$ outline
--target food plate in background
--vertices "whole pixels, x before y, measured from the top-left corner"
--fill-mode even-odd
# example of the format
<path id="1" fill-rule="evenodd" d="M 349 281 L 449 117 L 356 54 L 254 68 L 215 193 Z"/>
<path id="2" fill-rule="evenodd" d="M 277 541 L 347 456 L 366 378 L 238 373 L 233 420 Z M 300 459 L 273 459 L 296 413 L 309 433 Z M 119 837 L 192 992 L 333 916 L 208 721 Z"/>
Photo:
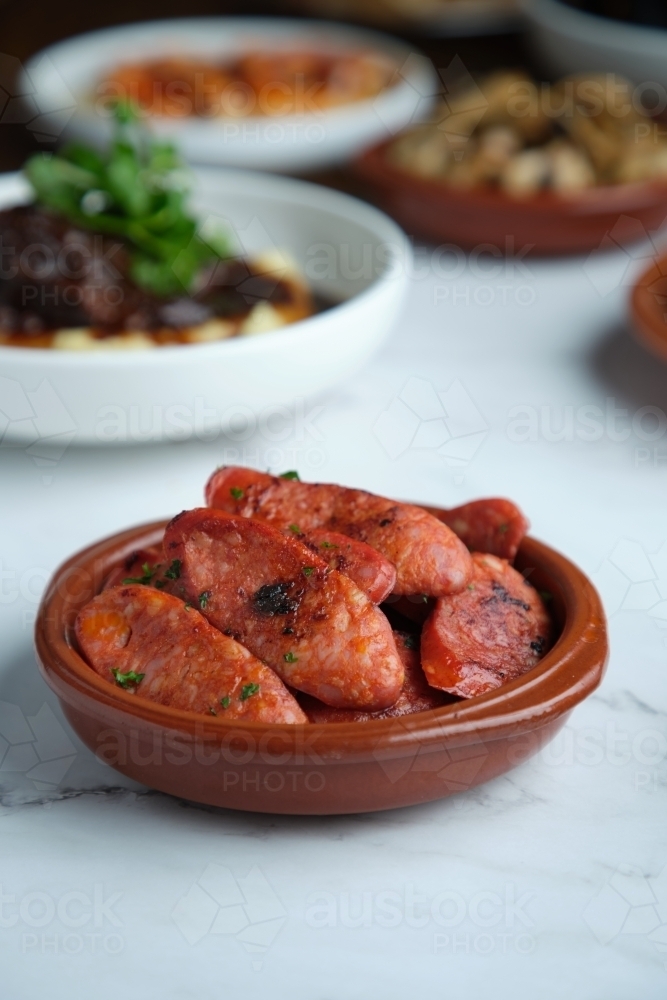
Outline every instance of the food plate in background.
<path id="1" fill-rule="evenodd" d="M 655 230 L 663 223 L 667 214 L 667 181 L 644 182 L 633 184 L 600 186 L 566 197 L 550 192 L 542 192 L 522 200 L 510 196 L 499 190 L 476 187 L 464 190 L 433 180 L 410 175 L 392 165 L 385 156 L 388 142 L 364 153 L 356 162 L 353 169 L 369 186 L 369 195 L 409 233 L 436 242 L 450 242 L 468 250 L 483 244 L 490 244 L 504 252 L 508 239 L 513 241 L 514 250 L 530 245 L 530 253 L 537 255 L 584 253 L 599 248 L 604 238 L 618 222 L 620 216 L 629 216 L 647 231 Z"/>
<path id="2" fill-rule="evenodd" d="M 239 250 L 250 256 L 277 250 L 289 254 L 315 294 L 331 307 L 281 329 L 209 343 L 192 343 L 141 350 L 86 351 L 0 346 L 0 374 L 14 387 L 16 399 L 3 418 L 3 442 L 53 444 L 72 441 L 97 445 L 213 437 L 240 420 L 242 424 L 331 388 L 364 364 L 388 333 L 406 290 L 411 252 L 407 238 L 392 221 L 376 209 L 346 195 L 297 180 L 258 173 L 203 168 L 196 171 L 192 209 L 204 224 L 209 217 L 223 224 Z M 29 199 L 25 179 L 16 174 L 0 177 L 0 209 Z"/>
<path id="3" fill-rule="evenodd" d="M 667 254 L 652 263 L 640 277 L 633 288 L 630 306 L 632 330 L 643 345 L 663 362 L 667 361 Z"/>
<path id="4" fill-rule="evenodd" d="M 436 74 L 429 60 L 404 43 L 378 33 L 338 24 L 255 18 L 197 18 L 137 24 L 105 29 L 62 41 L 33 56 L 26 65 L 21 78 L 23 92 L 42 109 L 44 133 L 56 137 L 75 137 L 103 146 L 112 134 L 112 118 L 107 101 L 95 101 L 98 84 L 121 65 L 165 58 L 186 58 L 223 61 L 237 59 L 245 53 L 324 52 L 349 56 L 351 52 L 366 53 L 390 62 L 396 69 L 396 77 L 374 97 L 334 107 L 277 116 L 263 114 L 240 117 L 150 117 L 151 130 L 157 138 L 174 141 L 190 162 L 282 171 L 306 171 L 339 164 L 418 119 L 430 109 L 437 86 Z"/>
<path id="5" fill-rule="evenodd" d="M 518 552 L 517 566 L 535 587 L 549 591 L 560 635 L 552 648 L 528 673 L 488 694 L 409 716 L 372 721 L 300 725 L 248 723 L 241 726 L 153 703 L 114 686 L 96 674 L 76 650 L 72 627 L 78 611 L 95 595 L 109 570 L 135 550 L 160 543 L 166 521 L 129 529 L 76 554 L 56 572 L 43 598 L 36 627 L 37 653 L 45 679 L 59 699 L 67 719 L 83 742 L 96 754 L 105 746 L 110 764 L 140 783 L 179 797 L 221 807 L 271 813 L 328 815 L 388 809 L 445 798 L 501 775 L 534 755 L 556 735 L 574 707 L 600 684 L 608 654 L 605 617 L 599 597 L 587 577 L 562 555 L 535 539 L 525 538 Z"/>

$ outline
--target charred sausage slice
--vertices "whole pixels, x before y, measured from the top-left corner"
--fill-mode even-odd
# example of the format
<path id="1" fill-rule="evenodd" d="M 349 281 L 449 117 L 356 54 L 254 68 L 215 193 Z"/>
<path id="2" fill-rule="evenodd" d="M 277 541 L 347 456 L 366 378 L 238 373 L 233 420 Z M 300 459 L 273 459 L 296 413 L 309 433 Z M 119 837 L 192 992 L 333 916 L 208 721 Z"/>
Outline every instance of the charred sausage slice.
<path id="1" fill-rule="evenodd" d="M 550 647 L 551 627 L 549 616 L 537 591 L 506 561 L 489 554 L 473 553 L 473 576 L 466 589 L 458 594 L 439 599 L 433 612 L 423 627 L 421 642 L 421 662 L 430 685 L 465 698 L 481 695 L 514 679 L 532 668 Z"/>
<path id="2" fill-rule="evenodd" d="M 420 507 L 396 502 L 367 492 L 328 484 L 310 484 L 271 476 L 240 467 L 227 467 L 215 472 L 206 486 L 206 500 L 209 506 L 248 518 L 262 519 L 281 530 L 289 529 L 290 524 L 296 524 L 305 534 L 323 528 L 347 535 L 374 548 L 394 565 L 397 575 L 395 593 L 440 596 L 460 591 L 467 582 L 472 569 L 469 553 L 463 544 L 445 524 Z"/>
<path id="3" fill-rule="evenodd" d="M 324 560 L 330 569 L 334 569 L 349 577 L 369 598 L 375 604 L 380 604 L 393 591 L 396 581 L 396 571 L 391 562 L 369 545 L 345 535 L 325 529 L 315 529 L 298 537 Z"/>
<path id="4" fill-rule="evenodd" d="M 268 524 L 204 508 L 184 512 L 172 520 L 165 532 L 165 555 L 181 561 L 181 578 L 190 599 L 218 629 L 233 636 L 277 672 L 286 683 L 331 705 L 372 710 L 384 709 L 397 700 L 403 683 L 403 668 L 388 621 L 349 578 L 335 571 L 298 539 L 289 538 Z"/>
<path id="5" fill-rule="evenodd" d="M 471 551 L 489 553 L 513 562 L 520 545 L 530 526 L 528 521 L 521 511 L 512 501 L 501 498 L 489 498 L 470 502 L 442 513 L 441 518 L 457 535 Z"/>
<path id="6" fill-rule="evenodd" d="M 211 714 L 230 721 L 301 724 L 307 720 L 294 698 L 274 672 L 233 639 L 220 633 L 194 608 L 189 608 L 177 598 L 148 586 L 134 584 L 105 590 L 86 605 L 78 614 L 75 625 L 77 641 L 90 666 L 103 678 L 151 701 L 200 714 Z"/>
<path id="7" fill-rule="evenodd" d="M 396 646 L 404 666 L 405 679 L 402 691 L 394 705 L 382 711 L 373 713 L 349 709 L 336 708 L 326 705 L 307 695 L 299 695 L 298 699 L 308 718 L 311 723 L 352 722 L 372 721 L 378 719 L 393 718 L 430 710 L 458 700 L 451 696 L 429 686 L 420 664 L 419 653 L 419 637 L 410 633 L 394 632 Z"/>

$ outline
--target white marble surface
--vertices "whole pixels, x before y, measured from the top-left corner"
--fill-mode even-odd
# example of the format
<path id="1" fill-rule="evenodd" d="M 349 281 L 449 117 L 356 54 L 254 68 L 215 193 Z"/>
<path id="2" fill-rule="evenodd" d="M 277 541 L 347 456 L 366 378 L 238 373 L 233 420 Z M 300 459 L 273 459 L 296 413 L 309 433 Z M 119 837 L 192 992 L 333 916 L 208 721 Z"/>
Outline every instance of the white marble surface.
<path id="1" fill-rule="evenodd" d="M 2 534 L 0 712 L 0 947 L 3 999 L 111 998 L 349 1000 L 360 998 L 448 998 L 657 1000 L 667 995 L 666 685 L 667 529 L 664 513 L 667 447 L 667 369 L 645 355 L 624 329 L 627 282 L 639 264 L 622 251 L 592 260 L 530 262 L 484 278 L 468 269 L 450 279 L 424 249 L 408 304 L 378 359 L 276 443 L 257 433 L 242 443 L 227 440 L 116 450 L 66 450 L 59 460 L 40 461 L 23 450 L 0 449 Z M 72 551 L 117 529 L 199 503 L 204 479 L 215 465 L 239 459 L 423 500 L 450 504 L 478 495 L 507 494 L 521 503 L 532 519 L 534 532 L 569 555 L 598 580 L 608 607 L 613 656 L 600 691 L 576 710 L 561 738 L 506 777 L 444 802 L 389 813 L 338 818 L 282 818 L 203 809 L 142 789 L 99 763 L 73 735 L 37 672 L 30 634 L 44 578 Z M 530 406 L 538 421 L 534 440 L 518 440 L 513 407 Z M 414 392 L 432 406 L 424 426 L 396 397 Z M 646 405 L 659 408 L 655 440 L 649 441 L 652 415 L 635 416 Z M 552 440 L 569 407 L 574 423 L 562 440 Z M 445 393 L 449 411 L 443 424 L 435 393 Z"/>

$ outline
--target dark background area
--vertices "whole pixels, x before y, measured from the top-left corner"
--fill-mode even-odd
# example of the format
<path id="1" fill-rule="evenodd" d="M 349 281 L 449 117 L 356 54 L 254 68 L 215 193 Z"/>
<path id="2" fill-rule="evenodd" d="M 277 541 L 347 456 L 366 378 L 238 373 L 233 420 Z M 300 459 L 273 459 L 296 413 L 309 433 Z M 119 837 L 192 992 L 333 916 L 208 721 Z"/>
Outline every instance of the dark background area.
<path id="1" fill-rule="evenodd" d="M 61 39 L 101 28 L 130 22 L 177 17 L 224 15 L 247 15 L 298 16 L 296 7 L 280 3 L 206 2 L 202 0 L 185 3 L 172 0 L 116 0 L 112 5 L 91 3 L 91 0 L 72 0 L 65 4 L 56 4 L 51 0 L 0 0 L 0 57 L 8 68 L 13 58 L 23 62 L 36 52 Z M 437 67 L 447 67 L 456 54 L 460 57 L 472 73 L 503 66 L 531 65 L 520 33 L 476 37 L 440 38 L 418 35 L 400 30 L 393 31 L 429 55 Z M 18 170 L 28 155 L 36 149 L 48 148 L 37 144 L 30 132 L 20 124 L 0 123 L 0 170 Z M 3 73 L 3 83 L 8 75 Z"/>

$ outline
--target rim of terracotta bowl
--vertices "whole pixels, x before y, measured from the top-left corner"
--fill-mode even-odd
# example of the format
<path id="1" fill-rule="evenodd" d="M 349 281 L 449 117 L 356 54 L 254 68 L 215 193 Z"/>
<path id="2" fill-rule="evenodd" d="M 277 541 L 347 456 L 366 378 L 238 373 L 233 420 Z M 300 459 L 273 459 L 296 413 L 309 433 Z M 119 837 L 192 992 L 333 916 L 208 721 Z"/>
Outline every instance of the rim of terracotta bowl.
<path id="1" fill-rule="evenodd" d="M 439 202 L 455 202 L 472 208 L 491 210 L 496 209 L 513 210 L 520 214 L 537 213 L 561 216 L 565 214 L 578 217 L 592 216 L 614 212 L 639 210 L 660 203 L 667 205 L 667 180 L 655 180 L 599 185 L 566 195 L 550 191 L 542 191 L 525 198 L 513 197 L 498 189 L 481 185 L 468 188 L 455 187 L 438 180 L 419 176 L 397 167 L 385 158 L 386 149 L 396 140 L 392 138 L 367 150 L 352 163 L 354 171 L 369 180 L 380 180 L 405 189 L 408 185 L 416 192 Z"/>
<path id="2" fill-rule="evenodd" d="M 648 268 L 642 273 L 632 289 L 630 308 L 632 328 L 638 339 L 646 348 L 663 361 L 667 361 L 667 253 L 652 262 Z M 664 281 L 663 306 L 659 301 L 659 293 L 652 287 L 660 280 Z"/>
<path id="3" fill-rule="evenodd" d="M 104 680 L 89 667 L 76 648 L 73 627 L 78 610 L 99 590 L 111 568 L 135 549 L 159 543 L 168 520 L 163 520 L 127 529 L 81 550 L 61 565 L 50 582 L 40 606 L 35 629 L 36 650 L 44 678 L 60 699 L 95 716 L 111 712 L 119 719 L 173 731 L 193 741 L 232 738 L 235 732 L 251 733 L 258 739 L 276 736 L 285 755 L 303 750 L 305 729 L 309 748 L 325 759 L 365 760 L 380 748 L 396 750 L 419 743 L 467 744 L 532 731 L 569 711 L 599 685 L 608 657 L 606 623 L 601 601 L 591 582 L 570 560 L 531 536 L 523 541 L 515 564 L 535 585 L 550 592 L 553 617 L 561 631 L 553 647 L 534 668 L 516 680 L 488 694 L 408 716 L 366 722 L 288 725 L 251 723 L 238 724 L 160 705 L 140 698 Z M 438 508 L 426 508 L 437 516 Z"/>

